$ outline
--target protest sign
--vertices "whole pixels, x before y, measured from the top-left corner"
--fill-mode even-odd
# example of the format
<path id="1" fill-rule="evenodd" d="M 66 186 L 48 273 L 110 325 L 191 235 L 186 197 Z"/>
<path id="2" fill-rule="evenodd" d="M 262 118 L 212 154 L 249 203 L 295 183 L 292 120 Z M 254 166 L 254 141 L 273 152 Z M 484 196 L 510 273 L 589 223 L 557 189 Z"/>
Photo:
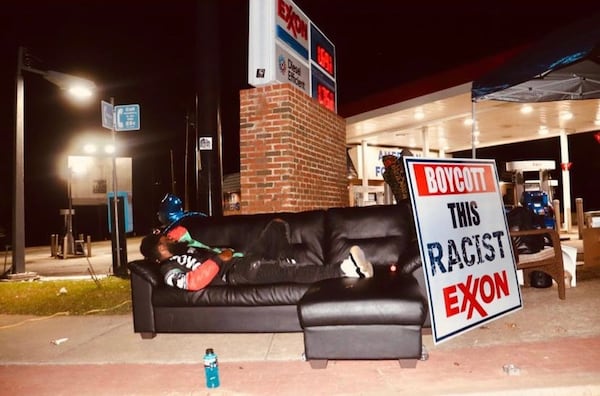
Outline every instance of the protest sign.
<path id="1" fill-rule="evenodd" d="M 433 337 L 436 344 L 522 308 L 522 300 L 516 271 L 515 262 L 494 161 L 474 159 L 428 159 L 413 157 L 403 157 L 429 301 Z"/>

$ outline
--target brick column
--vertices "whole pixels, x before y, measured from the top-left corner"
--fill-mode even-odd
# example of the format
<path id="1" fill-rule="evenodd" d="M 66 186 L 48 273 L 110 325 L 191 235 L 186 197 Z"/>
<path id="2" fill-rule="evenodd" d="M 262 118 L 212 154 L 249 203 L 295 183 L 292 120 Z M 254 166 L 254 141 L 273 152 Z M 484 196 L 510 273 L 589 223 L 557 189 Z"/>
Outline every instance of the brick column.
<path id="1" fill-rule="evenodd" d="M 288 84 L 278 84 L 240 91 L 240 164 L 241 214 L 259 213 L 294 212 L 322 208 L 348 206 L 348 187 L 346 161 L 345 119 L 326 109 L 304 93 Z"/>

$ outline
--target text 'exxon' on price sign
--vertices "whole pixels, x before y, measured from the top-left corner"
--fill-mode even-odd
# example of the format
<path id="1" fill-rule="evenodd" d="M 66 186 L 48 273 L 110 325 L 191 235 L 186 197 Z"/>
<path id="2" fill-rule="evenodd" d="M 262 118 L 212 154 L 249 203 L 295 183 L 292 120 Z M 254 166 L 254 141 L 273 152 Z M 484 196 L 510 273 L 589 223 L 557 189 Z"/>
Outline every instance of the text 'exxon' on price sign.
<path id="1" fill-rule="evenodd" d="M 131 104 L 129 105 L 120 105 L 114 107 L 115 127 L 115 131 L 125 131 L 140 130 L 140 106 L 137 104 Z"/>

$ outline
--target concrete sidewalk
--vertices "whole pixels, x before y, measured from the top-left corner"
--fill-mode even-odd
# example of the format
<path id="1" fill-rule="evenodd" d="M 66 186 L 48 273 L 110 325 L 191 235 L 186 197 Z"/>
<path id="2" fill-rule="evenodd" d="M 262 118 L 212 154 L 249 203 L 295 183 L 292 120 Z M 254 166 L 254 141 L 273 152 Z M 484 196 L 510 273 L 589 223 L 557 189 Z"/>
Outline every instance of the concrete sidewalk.
<path id="1" fill-rule="evenodd" d="M 130 315 L 104 316 L 59 316 L 42 318 L 26 316 L 0 315 L 0 394 L 59 395 L 83 394 L 88 395 L 199 395 L 203 394 L 220 395 L 413 395 L 600 395 L 600 367 L 597 362 L 600 345 L 600 311 L 595 306 L 600 296 L 600 278 L 581 279 L 576 288 L 568 289 L 566 301 L 558 300 L 556 289 L 523 289 L 524 306 L 522 310 L 434 347 L 430 334 L 423 337 L 430 359 L 418 363 L 416 369 L 401 369 L 396 361 L 331 361 L 326 370 L 314 370 L 302 359 L 303 338 L 301 333 L 253 334 L 160 334 L 152 340 L 143 340 L 134 332 Z M 204 387 L 202 357 L 206 347 L 212 347 L 219 354 L 222 387 L 209 391 Z M 514 375 L 507 374 L 502 368 L 509 364 L 515 365 Z"/>

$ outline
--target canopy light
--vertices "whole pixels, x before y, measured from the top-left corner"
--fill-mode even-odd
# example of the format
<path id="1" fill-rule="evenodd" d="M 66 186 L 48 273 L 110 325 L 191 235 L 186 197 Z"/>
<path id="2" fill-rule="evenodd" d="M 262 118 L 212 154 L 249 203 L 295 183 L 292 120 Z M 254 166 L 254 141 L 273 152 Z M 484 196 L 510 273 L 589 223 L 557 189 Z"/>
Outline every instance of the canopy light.
<path id="1" fill-rule="evenodd" d="M 533 110 L 532 106 L 528 105 L 523 105 L 520 110 L 521 113 L 524 114 L 528 114 L 532 112 Z"/>

